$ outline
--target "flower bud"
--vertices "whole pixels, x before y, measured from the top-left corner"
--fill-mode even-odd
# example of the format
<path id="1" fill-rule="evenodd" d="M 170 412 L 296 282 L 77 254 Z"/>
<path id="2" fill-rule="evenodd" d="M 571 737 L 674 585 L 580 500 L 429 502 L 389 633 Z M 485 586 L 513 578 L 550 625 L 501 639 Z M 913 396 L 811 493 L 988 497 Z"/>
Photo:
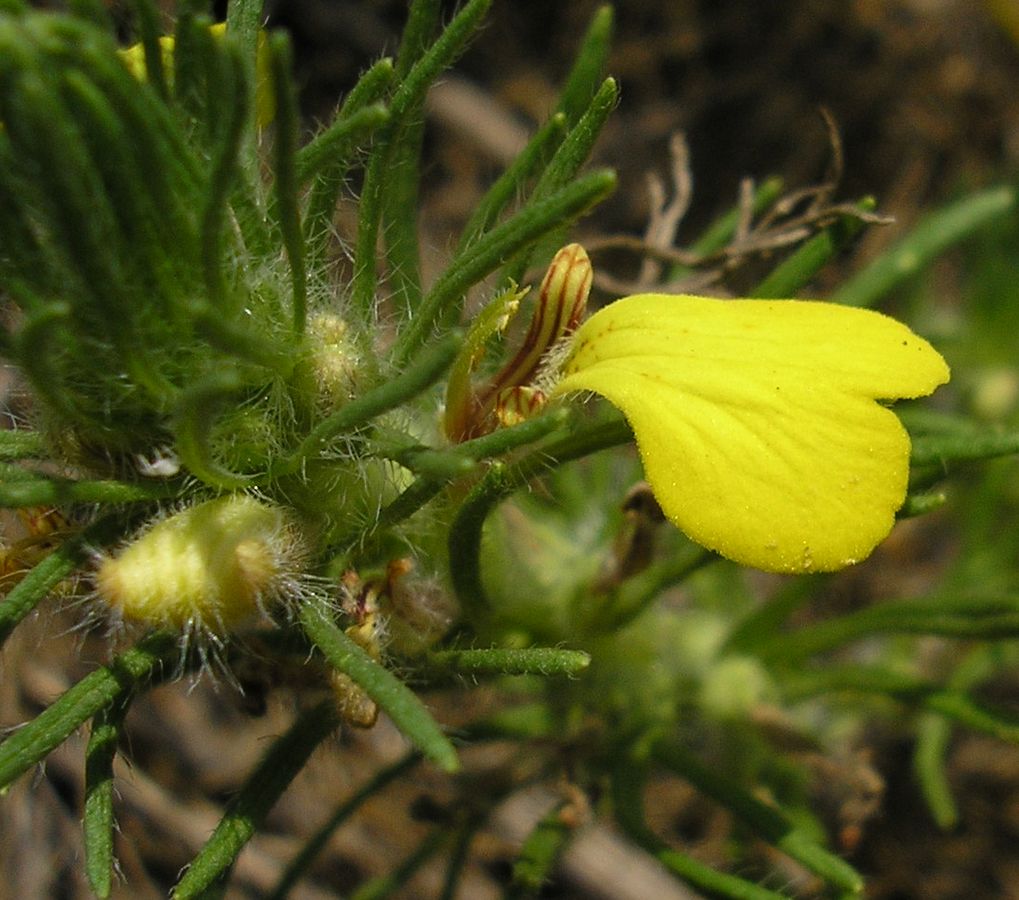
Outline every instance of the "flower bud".
<path id="1" fill-rule="evenodd" d="M 221 634 L 250 622 L 266 612 L 266 607 L 295 585 L 295 577 L 306 551 L 298 526 L 283 509 L 246 495 L 238 494 L 207 501 L 156 521 L 116 555 L 103 558 L 94 577 L 98 596 L 124 619 L 154 626 L 189 630 L 197 627 Z"/>

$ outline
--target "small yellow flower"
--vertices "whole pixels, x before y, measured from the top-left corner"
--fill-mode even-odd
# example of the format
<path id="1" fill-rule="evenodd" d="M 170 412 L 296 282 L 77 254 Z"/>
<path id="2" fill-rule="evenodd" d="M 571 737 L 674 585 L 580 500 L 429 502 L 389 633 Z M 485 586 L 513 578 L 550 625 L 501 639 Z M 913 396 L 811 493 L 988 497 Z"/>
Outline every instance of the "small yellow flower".
<path id="1" fill-rule="evenodd" d="M 948 367 L 936 350 L 902 324 L 877 312 L 812 301 L 721 300 L 689 296 L 645 294 L 623 298 L 593 315 L 576 332 L 553 394 L 593 390 L 621 409 L 632 427 L 648 480 L 667 517 L 696 542 L 738 562 L 771 572 L 833 571 L 864 559 L 889 532 L 906 494 L 910 439 L 895 414 L 880 402 L 927 395 L 950 378 Z"/>
<path id="2" fill-rule="evenodd" d="M 275 99 L 272 90 L 265 32 L 259 32 L 257 47 L 255 79 L 256 83 L 256 116 L 258 127 L 263 128 L 270 124 L 275 116 Z M 140 81 L 146 81 L 148 77 L 144 47 L 140 42 L 118 51 L 122 61 L 131 74 Z M 175 39 L 171 36 L 160 36 L 159 41 L 163 68 L 172 82 L 174 59 Z M 216 23 L 208 29 L 215 38 L 221 38 L 226 32 L 226 23 Z"/>
<path id="3" fill-rule="evenodd" d="M 259 619 L 274 602 L 297 590 L 306 546 L 299 526 L 284 509 L 241 493 L 206 501 L 157 520 L 115 555 L 102 557 L 95 576 L 97 596 L 123 619 L 151 626 L 223 634 Z"/>

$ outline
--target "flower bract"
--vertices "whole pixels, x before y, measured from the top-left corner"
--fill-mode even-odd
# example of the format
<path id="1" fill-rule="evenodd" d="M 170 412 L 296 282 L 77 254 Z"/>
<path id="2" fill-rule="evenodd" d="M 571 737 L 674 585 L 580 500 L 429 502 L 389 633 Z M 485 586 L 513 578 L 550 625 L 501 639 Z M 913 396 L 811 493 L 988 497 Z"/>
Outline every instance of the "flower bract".
<path id="1" fill-rule="evenodd" d="M 600 310 L 578 329 L 554 392 L 594 391 L 622 410 L 634 433 L 646 475 L 666 516 L 693 540 L 737 562 L 773 572 L 832 571 L 862 560 L 889 533 L 906 494 L 910 445 L 908 434 L 894 413 L 881 402 L 927 395 L 950 377 L 948 367 L 937 351 L 903 324 L 876 312 L 815 301 L 724 300 L 678 295 L 645 294 L 626 297 Z"/>

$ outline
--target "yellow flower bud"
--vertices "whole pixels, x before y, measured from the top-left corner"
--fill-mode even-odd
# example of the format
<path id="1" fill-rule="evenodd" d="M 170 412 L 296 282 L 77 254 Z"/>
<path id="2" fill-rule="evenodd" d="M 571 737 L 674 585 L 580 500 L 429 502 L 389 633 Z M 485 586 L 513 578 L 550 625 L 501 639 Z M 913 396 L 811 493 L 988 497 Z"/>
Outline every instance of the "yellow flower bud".
<path id="1" fill-rule="evenodd" d="M 295 578 L 305 554 L 304 540 L 296 523 L 283 509 L 243 494 L 219 498 L 184 509 L 151 525 L 116 555 L 102 558 L 94 580 L 99 598 L 125 619 L 148 625 L 190 630 L 196 627 L 221 634 L 256 620 L 272 602 L 295 587 Z"/>

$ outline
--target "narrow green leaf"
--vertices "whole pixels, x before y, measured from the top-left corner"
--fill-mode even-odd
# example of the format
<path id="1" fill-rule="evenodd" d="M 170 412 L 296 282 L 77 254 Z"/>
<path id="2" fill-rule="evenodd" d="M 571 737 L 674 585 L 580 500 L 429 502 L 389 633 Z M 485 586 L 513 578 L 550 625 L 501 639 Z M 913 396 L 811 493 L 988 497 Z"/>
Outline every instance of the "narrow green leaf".
<path id="1" fill-rule="evenodd" d="M 647 778 L 647 766 L 635 760 L 622 758 L 614 768 L 610 781 L 615 819 L 630 839 L 654 857 L 673 874 L 705 895 L 733 900 L 790 900 L 786 895 L 773 892 L 754 883 L 717 870 L 685 854 L 672 849 L 652 831 L 646 822 L 643 797 L 644 788 Z"/>
<path id="2" fill-rule="evenodd" d="M 294 331 L 296 335 L 303 335 L 307 316 L 307 278 L 304 240 L 298 198 L 298 181 L 296 157 L 299 126 L 297 103 L 291 75 L 292 56 L 289 40 L 285 34 L 274 34 L 268 41 L 270 66 L 276 109 L 275 159 L 274 180 L 276 206 L 280 229 L 291 272 L 291 300 Z"/>
<path id="3" fill-rule="evenodd" d="M 455 749 L 416 694 L 387 669 L 371 658 L 366 652 L 331 621 L 324 609 L 318 603 L 308 602 L 301 609 L 301 623 L 309 637 L 318 647 L 332 666 L 353 680 L 389 716 L 400 731 L 426 756 L 447 772 L 458 771 L 459 763 Z"/>
<path id="4" fill-rule="evenodd" d="M 613 36 L 614 10 L 610 4 L 605 4 L 597 9 L 582 40 L 573 64 L 561 90 L 557 111 L 563 113 L 569 126 L 573 127 L 589 107 L 599 87 L 607 62 Z"/>
<path id="5" fill-rule="evenodd" d="M 114 851 L 114 830 L 115 824 L 113 804 L 114 790 L 113 764 L 115 759 L 122 725 L 128 706 L 126 699 L 100 711 L 94 718 L 85 759 L 85 797 L 83 821 L 83 833 L 86 875 L 94 893 L 103 900 L 109 896 L 112 888 L 112 874 L 115 866 Z"/>
<path id="6" fill-rule="evenodd" d="M 179 485 L 169 482 L 134 483 L 109 480 L 86 480 L 78 481 L 40 476 L 24 480 L 0 482 L 0 508 L 19 508 L 33 506 L 65 506 L 75 503 L 97 503 L 104 504 L 141 502 L 170 498 L 179 494 Z"/>
<path id="7" fill-rule="evenodd" d="M 864 228 L 865 222 L 863 218 L 846 214 L 801 245 L 753 289 L 749 296 L 755 298 L 792 298 Z M 873 198 L 866 198 L 858 202 L 857 207 L 862 213 L 871 212 L 877 206 Z"/>
<path id="8" fill-rule="evenodd" d="M 350 896 L 350 900 L 383 900 L 392 896 L 407 884 L 416 873 L 448 843 L 449 835 L 444 828 L 435 828 L 424 837 L 415 849 L 390 872 L 371 879 L 356 889 Z"/>
<path id="9" fill-rule="evenodd" d="M 938 826 L 944 830 L 952 829 L 958 823 L 958 811 L 947 776 L 946 760 L 953 729 L 951 721 L 942 715 L 926 714 L 919 719 L 916 728 L 916 740 L 912 761 L 913 772 L 930 812 Z"/>
<path id="10" fill-rule="evenodd" d="M 567 823 L 562 814 L 565 803 L 558 803 L 543 816 L 525 839 L 512 869 L 512 881 L 505 894 L 506 900 L 522 900 L 538 896 L 543 885 L 551 878 L 553 869 L 561 857 L 574 833 L 574 829 Z"/>
<path id="11" fill-rule="evenodd" d="M 254 476 L 230 471 L 215 459 L 211 439 L 216 420 L 223 407 L 231 400 L 235 402 L 244 385 L 237 372 L 228 368 L 204 376 L 192 384 L 182 394 L 174 420 L 175 446 L 182 463 L 190 473 L 208 485 L 224 490 L 233 490 L 249 485 Z"/>
<path id="12" fill-rule="evenodd" d="M 291 889 L 308 870 L 338 828 L 358 810 L 362 804 L 380 792 L 389 784 L 414 767 L 420 760 L 420 755 L 415 751 L 406 755 L 395 763 L 382 769 L 348 799 L 338 806 L 330 817 L 308 840 L 299 853 L 287 866 L 278 883 L 266 900 L 284 900 Z"/>
<path id="13" fill-rule="evenodd" d="M 320 175 L 323 170 L 333 166 L 345 159 L 354 147 L 374 131 L 389 121 L 389 110 L 381 103 L 373 103 L 337 119 L 311 142 L 297 150 L 296 162 L 298 183 L 303 185 Z"/>
<path id="14" fill-rule="evenodd" d="M 356 145 L 345 141 L 340 145 L 335 134 L 336 129 L 344 128 L 343 123 L 381 99 L 392 82 L 394 70 L 391 58 L 383 58 L 366 71 L 344 100 L 332 124 L 323 132 L 307 144 L 298 154 L 298 166 L 302 166 L 301 159 L 321 160 L 317 175 L 311 187 L 306 207 L 305 224 L 306 236 L 310 243 L 308 254 L 317 260 L 322 259 L 330 234 L 336 204 L 342 188 L 350 157 Z M 378 122 L 379 127 L 388 123 L 390 118 L 387 110 L 384 122 Z M 330 148 L 336 140 L 335 152 L 330 152 Z"/>
<path id="15" fill-rule="evenodd" d="M 304 767 L 315 748 L 339 726 L 338 715 L 331 700 L 326 700 L 300 714 L 287 732 L 274 741 L 233 799 L 209 840 L 191 863 L 171 893 L 174 900 L 190 900 L 202 897 L 224 877 L 245 845 L 260 826 L 273 806 L 295 777 Z"/>
<path id="16" fill-rule="evenodd" d="M 493 226 L 508 205 L 522 195 L 525 186 L 565 137 L 567 120 L 565 114 L 557 113 L 538 129 L 521 152 L 486 192 L 476 205 L 462 232 L 457 251 L 457 256 Z"/>
<path id="17" fill-rule="evenodd" d="M 997 187 L 972 194 L 938 211 L 927 215 L 897 244 L 856 275 L 842 284 L 832 297 L 834 301 L 848 305 L 866 307 L 872 306 L 900 283 L 918 273 L 950 246 L 965 238 L 989 222 L 1008 213 L 1015 206 L 1015 191 L 1009 187 Z"/>
<path id="18" fill-rule="evenodd" d="M 655 746 L 654 757 L 660 763 L 724 806 L 765 840 L 835 887 L 856 894 L 862 892 L 864 885 L 862 877 L 855 869 L 839 857 L 826 849 L 800 828 L 778 808 L 762 801 L 733 779 L 702 764 L 683 748 L 674 743 L 662 742 Z"/>
<path id="19" fill-rule="evenodd" d="M 754 648 L 763 657 L 783 666 L 794 666 L 808 657 L 830 651 L 870 635 L 927 634 L 958 638 L 1004 639 L 1019 636 L 1019 602 L 1011 596 L 994 596 L 988 597 L 957 595 L 886 601 L 837 618 L 807 626 L 786 633 L 769 635 Z"/>
<path id="20" fill-rule="evenodd" d="M 27 430 L 1 430 L 0 435 L 0 460 L 11 460 L 43 457 L 47 452 L 45 438 L 41 433 Z"/>
<path id="21" fill-rule="evenodd" d="M 616 178 L 612 171 L 600 170 L 579 178 L 546 199 L 530 203 L 509 219 L 494 228 L 460 254 L 435 283 L 423 300 L 419 311 L 400 334 L 393 349 L 394 364 L 400 366 L 410 359 L 438 328 L 447 328 L 456 324 L 461 314 L 466 292 L 501 265 L 509 257 L 546 234 L 577 218 L 609 194 L 615 188 Z"/>
<path id="22" fill-rule="evenodd" d="M 936 466 L 943 469 L 955 463 L 985 460 L 1019 453 L 1019 432 L 997 432 L 988 429 L 971 433 L 949 434 L 923 434 L 912 437 L 911 466 Z"/>
<path id="23" fill-rule="evenodd" d="M 391 120 L 389 126 L 379 135 L 367 168 L 362 189 L 357 238 L 354 253 L 354 278 L 352 289 L 351 307 L 364 323 L 373 323 L 375 311 L 375 292 L 377 280 L 376 253 L 379 229 L 386 206 L 385 195 L 387 180 L 392 177 L 392 165 L 400 130 L 409 125 L 408 115 L 418 108 L 427 89 L 438 75 L 451 64 L 464 48 L 488 10 L 492 0 L 469 0 L 451 21 L 438 39 L 417 61 L 399 85 L 390 102 Z"/>
<path id="24" fill-rule="evenodd" d="M 174 658 L 180 654 L 177 636 L 156 632 L 115 658 L 112 663 L 89 674 L 74 685 L 35 718 L 12 733 L 0 745 L 0 790 L 41 760 L 86 721 L 124 695 L 151 681 L 172 674 Z"/>
<path id="25" fill-rule="evenodd" d="M 134 0 L 133 5 L 138 33 L 143 47 L 146 71 L 146 79 L 155 89 L 157 93 L 164 102 L 169 101 L 169 89 L 159 41 L 161 34 L 159 23 L 159 13 L 153 0 Z"/>
<path id="26" fill-rule="evenodd" d="M 591 663 L 590 654 L 581 651 L 540 647 L 521 649 L 510 649 L 496 648 L 434 651 L 427 656 L 427 666 L 438 671 L 466 675 L 515 675 L 574 676 L 586 669 Z"/>

